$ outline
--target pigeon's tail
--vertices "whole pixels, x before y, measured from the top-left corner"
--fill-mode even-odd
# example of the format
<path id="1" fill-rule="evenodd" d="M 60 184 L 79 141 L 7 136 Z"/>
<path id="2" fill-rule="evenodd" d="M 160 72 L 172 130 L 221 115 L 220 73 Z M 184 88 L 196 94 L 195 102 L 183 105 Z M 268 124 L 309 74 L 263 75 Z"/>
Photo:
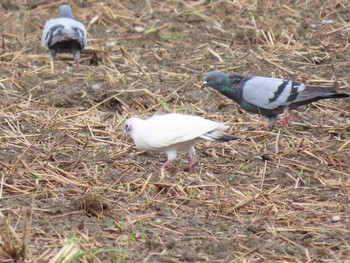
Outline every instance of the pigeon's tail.
<path id="1" fill-rule="evenodd" d="M 323 98 L 345 98 L 349 97 L 349 94 L 343 93 L 338 93 L 339 87 L 339 83 L 337 82 L 335 82 L 332 87 L 331 87 L 325 90 L 329 91 L 327 92 L 323 95 Z"/>
<path id="2" fill-rule="evenodd" d="M 57 38 L 59 38 L 58 42 L 59 41 L 72 40 L 76 40 L 80 41 L 80 37 L 77 31 L 78 30 L 76 30 L 72 28 L 62 28 L 61 31 L 60 29 L 56 35 Z"/>
<path id="3" fill-rule="evenodd" d="M 240 138 L 233 135 L 226 133 L 222 131 L 217 130 L 213 130 L 201 136 L 201 138 L 213 141 L 226 142 L 232 140 L 236 140 Z"/>
<path id="4" fill-rule="evenodd" d="M 75 42 L 79 44 L 80 46 L 83 44 L 82 33 L 80 33 L 79 29 L 75 28 L 64 27 L 63 25 L 55 25 L 50 29 L 46 35 L 45 39 L 45 43 L 48 48 L 53 47 L 57 44 L 64 42 Z"/>
<path id="5" fill-rule="evenodd" d="M 342 93 L 338 93 L 338 90 L 339 86 L 336 82 L 334 86 L 333 84 L 333 87 L 327 88 L 315 86 L 307 86 L 305 90 L 299 93 L 296 102 L 303 102 L 305 103 L 300 103 L 302 104 L 300 105 L 309 103 L 323 99 L 334 98 L 348 98 L 350 94 Z"/>
<path id="6" fill-rule="evenodd" d="M 59 25 L 50 29 L 48 36 L 46 40 L 46 44 L 50 51 L 52 59 L 55 60 L 56 54 L 57 52 L 66 53 L 73 53 L 76 62 L 79 61 L 80 53 L 79 51 L 83 49 L 85 44 L 82 35 L 80 28 L 66 28 L 60 25 Z"/>
<path id="7" fill-rule="evenodd" d="M 350 95 L 345 93 L 327 93 L 323 95 L 322 98 L 348 98 Z"/>

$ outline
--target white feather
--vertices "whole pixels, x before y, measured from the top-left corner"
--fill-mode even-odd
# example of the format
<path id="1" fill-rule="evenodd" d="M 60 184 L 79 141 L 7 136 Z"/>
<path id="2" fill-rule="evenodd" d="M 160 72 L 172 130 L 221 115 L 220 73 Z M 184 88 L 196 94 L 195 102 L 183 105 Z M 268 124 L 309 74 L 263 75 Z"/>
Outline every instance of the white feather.
<path id="1" fill-rule="evenodd" d="M 126 123 L 132 125 L 132 130 L 131 135 L 134 140 L 137 147 L 144 150 L 165 151 L 172 148 L 179 150 L 185 149 L 195 144 L 196 140 L 206 133 L 215 129 L 223 131 L 229 127 L 223 124 L 196 116 L 184 115 L 172 113 L 164 115 L 156 116 L 146 120 L 142 120 L 137 118 L 131 118 Z"/>

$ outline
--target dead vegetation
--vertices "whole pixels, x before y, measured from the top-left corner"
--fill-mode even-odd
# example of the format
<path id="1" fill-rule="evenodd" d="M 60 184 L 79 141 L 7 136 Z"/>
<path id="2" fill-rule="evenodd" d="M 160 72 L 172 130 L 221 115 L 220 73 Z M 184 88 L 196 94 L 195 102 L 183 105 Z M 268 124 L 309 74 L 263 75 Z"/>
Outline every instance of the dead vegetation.
<path id="1" fill-rule="evenodd" d="M 349 83 L 350 30 L 348 1 L 230 1 L 226 0 L 174 1 L 69 1 L 76 17 L 87 25 L 89 37 L 88 48 L 82 53 L 82 70 L 75 71 L 71 55 L 61 55 L 56 64 L 56 73 L 51 75 L 48 52 L 40 45 L 41 31 L 45 21 L 57 13 L 58 1 L 1 1 L 0 81 L 0 262 L 217 262 L 345 262 L 350 260 L 349 195 L 350 175 L 350 107 L 349 100 L 321 101 L 292 113 L 292 126 L 287 130 L 276 128 L 270 133 L 263 128 L 264 118 L 243 112 L 231 101 L 209 90 L 198 89 L 205 75 L 212 67 L 221 70 L 289 78 L 319 85 L 331 85 L 335 80 L 344 92 L 350 92 Z M 244 139 L 226 144 L 204 143 L 198 146 L 199 164 L 194 175 L 186 173 L 187 159 L 181 157 L 161 181 L 159 168 L 165 157 L 155 153 L 138 152 L 131 140 L 123 136 L 123 121 L 131 115 L 148 116 L 169 111 L 184 112 L 226 122 L 232 126 L 231 132 Z"/>

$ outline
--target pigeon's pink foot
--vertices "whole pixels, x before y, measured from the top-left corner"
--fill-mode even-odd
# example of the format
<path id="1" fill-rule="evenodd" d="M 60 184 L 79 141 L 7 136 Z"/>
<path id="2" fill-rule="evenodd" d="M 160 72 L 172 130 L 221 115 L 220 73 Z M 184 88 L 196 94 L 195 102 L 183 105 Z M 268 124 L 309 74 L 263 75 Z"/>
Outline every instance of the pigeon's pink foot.
<path id="1" fill-rule="evenodd" d="M 79 70 L 81 69 L 79 61 L 79 56 L 74 55 L 74 61 L 76 69 Z"/>
<path id="2" fill-rule="evenodd" d="M 161 169 L 163 170 L 167 168 L 171 165 L 171 161 L 167 160 L 162 166 Z"/>
<path id="3" fill-rule="evenodd" d="M 288 128 L 289 124 L 288 118 L 286 112 L 283 116 L 282 123 L 282 127 L 284 128 Z"/>
<path id="4" fill-rule="evenodd" d="M 196 163 L 196 159 L 195 154 L 192 154 L 190 161 L 189 168 L 189 172 L 192 173 L 194 172 L 194 170 Z"/>
<path id="5" fill-rule="evenodd" d="M 77 71 L 78 70 L 80 70 L 81 69 L 79 61 L 75 63 Z"/>

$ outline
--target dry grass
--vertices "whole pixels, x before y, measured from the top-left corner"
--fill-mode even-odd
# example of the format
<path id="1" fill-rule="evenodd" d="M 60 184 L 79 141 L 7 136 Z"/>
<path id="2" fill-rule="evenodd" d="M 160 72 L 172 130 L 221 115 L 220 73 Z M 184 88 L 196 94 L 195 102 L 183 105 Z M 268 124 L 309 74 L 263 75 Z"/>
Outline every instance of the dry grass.
<path id="1" fill-rule="evenodd" d="M 82 71 L 75 71 L 71 55 L 61 55 L 56 64 L 56 74 L 50 74 L 49 53 L 40 46 L 41 31 L 45 21 L 56 13 L 58 3 L 31 1 L 1 1 L 0 83 L 0 262 L 7 262 L 227 262 L 350 262 L 349 194 L 350 176 L 350 111 L 349 100 L 322 101 L 293 112 L 291 129 L 285 130 L 277 128 L 270 132 L 263 128 L 264 118 L 243 112 L 231 101 L 209 90 L 198 89 L 205 75 L 212 66 L 221 70 L 289 78 L 327 87 L 337 80 L 342 90 L 349 93 L 349 79 L 350 34 L 348 1 L 230 1 L 226 0 L 200 1 L 69 1 L 77 18 L 87 24 L 89 35 L 88 47 L 82 54 Z M 162 181 L 159 168 L 164 158 L 158 154 L 138 152 L 131 140 L 123 136 L 123 120 L 132 115 L 148 116 L 167 111 L 186 112 L 225 122 L 232 126 L 231 132 L 245 139 L 226 144 L 206 143 L 198 144 L 199 162 L 195 175 L 186 173 L 187 160 L 181 156 Z"/>

